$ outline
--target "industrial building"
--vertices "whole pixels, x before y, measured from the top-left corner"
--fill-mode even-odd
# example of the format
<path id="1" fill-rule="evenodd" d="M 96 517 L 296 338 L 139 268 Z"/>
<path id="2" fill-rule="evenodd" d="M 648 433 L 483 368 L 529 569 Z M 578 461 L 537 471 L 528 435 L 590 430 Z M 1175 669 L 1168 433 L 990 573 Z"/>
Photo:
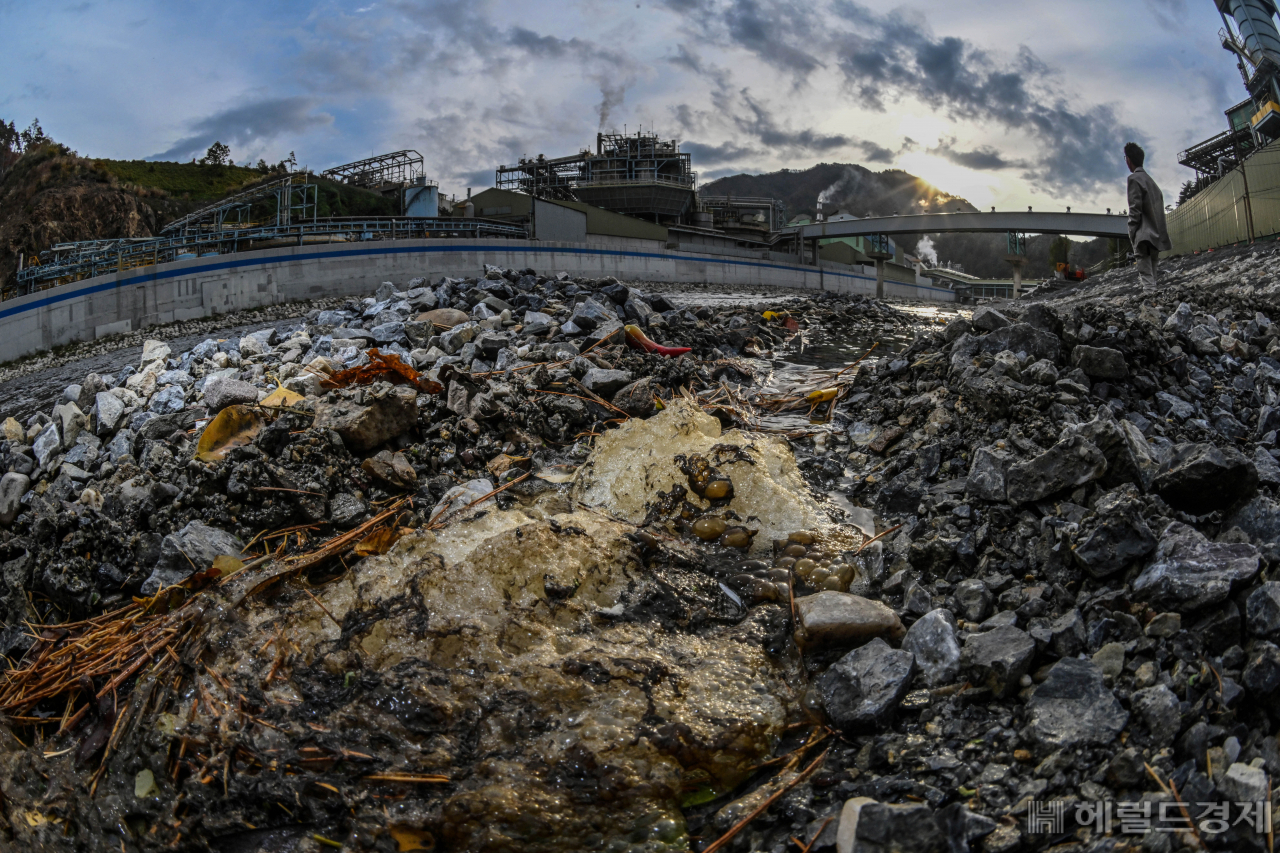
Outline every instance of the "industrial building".
<path id="1" fill-rule="evenodd" d="M 1220 42 L 1236 61 L 1248 98 L 1226 110 L 1227 129 L 1179 154 L 1179 163 L 1195 171 L 1194 194 L 1180 204 L 1167 220 L 1175 254 L 1246 242 L 1280 233 L 1280 113 L 1280 31 L 1276 23 L 1277 8 L 1273 0 L 1213 0 L 1225 26 L 1219 33 Z"/>

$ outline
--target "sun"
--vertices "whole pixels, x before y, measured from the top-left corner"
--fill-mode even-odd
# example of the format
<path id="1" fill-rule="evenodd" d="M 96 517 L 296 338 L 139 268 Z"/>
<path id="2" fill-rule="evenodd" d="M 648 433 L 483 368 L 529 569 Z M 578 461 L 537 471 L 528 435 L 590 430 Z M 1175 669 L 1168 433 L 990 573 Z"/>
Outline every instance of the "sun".
<path id="1" fill-rule="evenodd" d="M 963 197 L 979 209 L 990 205 L 997 193 L 989 175 L 955 164 L 941 157 L 923 152 L 910 152 L 899 158 L 898 167 L 921 178 L 948 194 Z"/>

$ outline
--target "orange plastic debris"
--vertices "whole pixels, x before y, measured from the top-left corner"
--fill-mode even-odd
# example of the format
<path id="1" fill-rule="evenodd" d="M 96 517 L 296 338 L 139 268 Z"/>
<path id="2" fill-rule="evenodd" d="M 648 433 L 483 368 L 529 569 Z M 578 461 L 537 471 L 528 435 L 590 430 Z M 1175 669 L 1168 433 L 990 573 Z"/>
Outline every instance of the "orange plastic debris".
<path id="1" fill-rule="evenodd" d="M 367 385 L 379 381 L 387 381 L 397 384 L 406 384 L 414 386 L 425 393 L 442 394 L 444 389 L 440 383 L 422 378 L 421 374 L 403 361 L 394 353 L 384 355 L 375 347 L 367 352 L 371 363 L 340 371 L 321 381 L 321 387 L 329 389 L 338 389 L 356 385 Z"/>

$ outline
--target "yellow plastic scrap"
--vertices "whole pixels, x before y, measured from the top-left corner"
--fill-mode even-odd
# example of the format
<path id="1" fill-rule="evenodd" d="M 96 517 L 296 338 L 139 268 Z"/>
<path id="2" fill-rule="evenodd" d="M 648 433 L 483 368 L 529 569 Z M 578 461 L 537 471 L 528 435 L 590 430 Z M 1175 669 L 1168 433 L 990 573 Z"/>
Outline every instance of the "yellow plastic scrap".
<path id="1" fill-rule="evenodd" d="M 768 321 L 781 320 L 789 316 L 788 312 L 778 312 L 770 310 L 764 312 L 762 315 L 763 319 Z"/>
<path id="2" fill-rule="evenodd" d="M 206 427 L 199 440 L 195 457 L 198 461 L 211 462 L 221 461 L 232 448 L 249 445 L 263 428 L 264 421 L 254 408 L 238 404 L 229 406 L 221 411 Z"/>
<path id="3" fill-rule="evenodd" d="M 303 395 L 297 393 L 284 388 L 280 386 L 260 402 L 260 406 L 271 408 L 281 408 L 294 406 L 304 400 Z"/>
<path id="4" fill-rule="evenodd" d="M 814 405 L 830 401 L 836 398 L 839 392 L 839 388 L 834 387 L 813 391 L 807 395 L 807 399 L 810 404 Z"/>

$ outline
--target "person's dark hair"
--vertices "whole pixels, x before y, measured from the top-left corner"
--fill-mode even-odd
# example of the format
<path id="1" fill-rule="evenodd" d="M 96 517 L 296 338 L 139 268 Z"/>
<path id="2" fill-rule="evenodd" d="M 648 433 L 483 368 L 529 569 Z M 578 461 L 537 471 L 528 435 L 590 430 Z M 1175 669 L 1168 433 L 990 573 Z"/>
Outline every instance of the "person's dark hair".
<path id="1" fill-rule="evenodd" d="M 1145 152 L 1136 142 L 1130 142 L 1125 145 L 1124 150 L 1125 155 L 1135 167 L 1140 167 L 1144 166 Z"/>

